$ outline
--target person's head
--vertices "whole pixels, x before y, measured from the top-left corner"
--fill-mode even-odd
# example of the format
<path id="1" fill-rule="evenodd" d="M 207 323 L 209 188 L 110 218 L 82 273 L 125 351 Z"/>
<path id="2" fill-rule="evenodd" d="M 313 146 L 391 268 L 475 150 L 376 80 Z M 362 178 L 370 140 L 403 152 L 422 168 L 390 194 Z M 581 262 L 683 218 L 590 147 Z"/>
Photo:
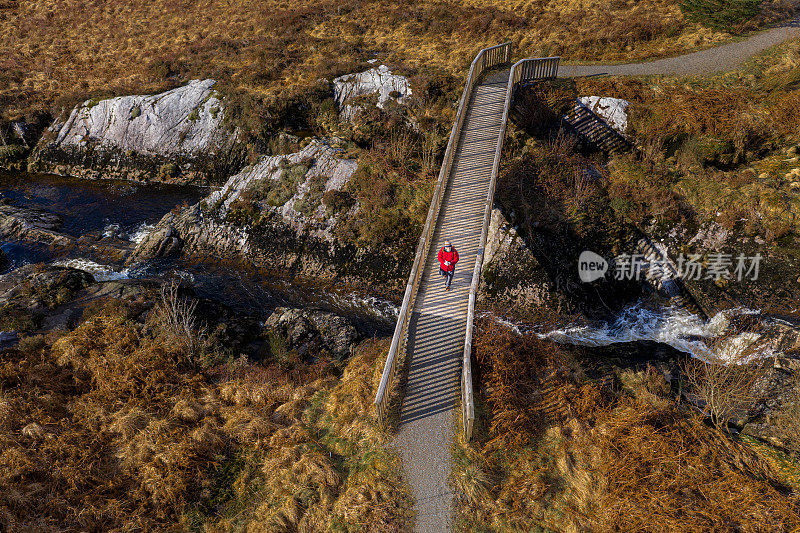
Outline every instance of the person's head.
<path id="1" fill-rule="evenodd" d="M 449 251 L 452 249 L 452 245 L 450 241 L 445 241 L 444 245 L 444 249 L 447 251 Z"/>

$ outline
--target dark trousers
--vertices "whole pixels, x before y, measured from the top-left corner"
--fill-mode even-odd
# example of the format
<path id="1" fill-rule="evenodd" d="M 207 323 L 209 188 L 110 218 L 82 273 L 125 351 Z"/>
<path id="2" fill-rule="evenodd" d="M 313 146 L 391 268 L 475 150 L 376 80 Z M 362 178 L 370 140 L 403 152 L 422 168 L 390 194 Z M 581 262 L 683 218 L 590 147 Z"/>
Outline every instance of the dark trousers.
<path id="1" fill-rule="evenodd" d="M 449 288 L 453 279 L 454 271 L 446 271 L 443 269 L 441 267 L 439 271 L 441 276 L 445 277 L 445 286 Z"/>

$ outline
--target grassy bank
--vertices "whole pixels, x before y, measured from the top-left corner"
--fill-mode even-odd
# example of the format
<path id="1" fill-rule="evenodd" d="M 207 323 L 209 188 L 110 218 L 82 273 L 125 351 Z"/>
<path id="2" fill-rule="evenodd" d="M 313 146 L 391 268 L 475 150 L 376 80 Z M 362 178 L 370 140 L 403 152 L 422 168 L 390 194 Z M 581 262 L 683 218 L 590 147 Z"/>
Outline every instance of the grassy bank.
<path id="1" fill-rule="evenodd" d="M 599 365 L 596 356 L 578 349 L 566 349 L 532 337 L 520 337 L 504 329 L 485 324 L 481 327 L 477 358 L 482 379 L 480 424 L 474 443 L 457 445 L 454 480 L 463 497 L 459 524 L 464 531 L 705 531 L 709 530 L 786 531 L 800 527 L 800 500 L 792 480 L 773 468 L 763 445 L 754 447 L 705 424 L 688 406 L 676 403 L 678 379 L 668 380 L 659 368 L 649 366 L 618 368 L 599 374 L 591 370 Z"/>
<path id="2" fill-rule="evenodd" d="M 0 463 L 0 523 L 5 530 L 58 530 L 167 529 L 231 531 L 247 528 L 275 531 L 364 531 L 405 531 L 410 523 L 408 491 L 400 478 L 398 458 L 386 448 L 386 435 L 376 428 L 371 402 L 385 343 L 366 341 L 346 363 L 321 354 L 311 361 L 287 350 L 279 337 L 270 336 L 267 351 L 258 362 L 240 357 L 213 343 L 216 333 L 201 335 L 192 322 L 168 320 L 159 306 L 148 312 L 143 301 L 101 308 L 71 333 L 59 332 L 25 338 L 19 347 L 0 354 L 0 440 L 5 451 Z"/>
<path id="3" fill-rule="evenodd" d="M 785 3 L 767 0 L 746 21 L 733 15 L 719 24 L 691 9 L 674 0 L 648 0 L 632 3 L 598 0 L 588 2 L 525 0 L 510 3 L 493 0 L 457 0 L 426 2 L 367 0 L 282 2 L 278 1 L 134 2 L 26 1 L 0 3 L 0 56 L 4 57 L 0 87 L 0 108 L 6 119 L 46 108 L 59 109 L 84 99 L 117 94 L 152 92 L 195 78 L 211 77 L 222 81 L 231 91 L 243 96 L 245 111 L 258 111 L 253 102 L 265 101 L 271 104 L 269 114 L 250 114 L 249 120 L 274 120 L 282 109 L 297 107 L 317 85 L 317 80 L 353 71 L 376 55 L 383 61 L 402 64 L 410 73 L 422 77 L 440 72 L 461 74 L 478 49 L 509 39 L 520 45 L 517 56 L 559 54 L 572 59 L 636 59 L 673 54 L 723 41 L 735 33 L 751 29 L 786 14 Z"/>

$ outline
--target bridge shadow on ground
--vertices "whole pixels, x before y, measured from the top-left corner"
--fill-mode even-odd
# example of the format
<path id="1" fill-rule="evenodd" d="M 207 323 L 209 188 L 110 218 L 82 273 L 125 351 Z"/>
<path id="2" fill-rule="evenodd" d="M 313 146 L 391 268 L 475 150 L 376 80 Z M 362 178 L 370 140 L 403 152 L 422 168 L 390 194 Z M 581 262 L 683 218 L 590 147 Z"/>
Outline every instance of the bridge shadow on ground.
<path id="1" fill-rule="evenodd" d="M 411 321 L 409 334 L 408 351 L 412 356 L 407 369 L 407 385 L 400 415 L 400 423 L 403 424 L 439 413 L 452 411 L 458 401 L 459 377 L 463 347 L 463 321 L 428 313 L 415 312 Z"/>
<path id="2" fill-rule="evenodd" d="M 513 286 L 523 280 L 532 281 L 531 276 L 541 276 L 535 281 L 546 281 L 559 300 L 566 303 L 569 311 L 581 313 L 592 319 L 605 319 L 642 296 L 642 286 L 636 281 L 614 279 L 612 270 L 604 279 L 591 283 L 580 282 L 578 262 L 581 253 L 588 250 L 610 259 L 621 253 L 635 254 L 635 244 L 641 233 L 633 226 L 617 217 L 609 196 L 605 153 L 564 127 L 563 116 L 574 108 L 576 95 L 574 84 L 559 80 L 546 87 L 542 83 L 521 88 L 517 94 L 511 117 L 513 125 L 538 141 L 535 145 L 521 144 L 527 137 L 511 134 L 507 152 L 515 159 L 500 176 L 494 203 L 514 227 L 535 260 L 534 265 L 516 256 L 506 257 L 507 265 L 491 265 L 498 285 Z M 526 156 L 518 157 L 524 151 Z"/>

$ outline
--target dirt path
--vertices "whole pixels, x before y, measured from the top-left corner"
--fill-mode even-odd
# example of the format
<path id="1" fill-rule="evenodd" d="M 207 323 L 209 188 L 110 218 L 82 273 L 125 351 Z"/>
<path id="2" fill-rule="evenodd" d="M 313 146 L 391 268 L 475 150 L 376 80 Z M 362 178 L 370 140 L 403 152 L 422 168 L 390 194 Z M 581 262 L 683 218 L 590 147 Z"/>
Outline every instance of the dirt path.
<path id="1" fill-rule="evenodd" d="M 675 76 L 709 74 L 734 69 L 747 59 L 765 50 L 800 34 L 800 16 L 779 26 L 759 33 L 741 41 L 675 57 L 646 62 L 614 65 L 560 65 L 558 77 L 573 77 L 606 74 L 614 76 L 639 76 L 656 75 Z"/>

